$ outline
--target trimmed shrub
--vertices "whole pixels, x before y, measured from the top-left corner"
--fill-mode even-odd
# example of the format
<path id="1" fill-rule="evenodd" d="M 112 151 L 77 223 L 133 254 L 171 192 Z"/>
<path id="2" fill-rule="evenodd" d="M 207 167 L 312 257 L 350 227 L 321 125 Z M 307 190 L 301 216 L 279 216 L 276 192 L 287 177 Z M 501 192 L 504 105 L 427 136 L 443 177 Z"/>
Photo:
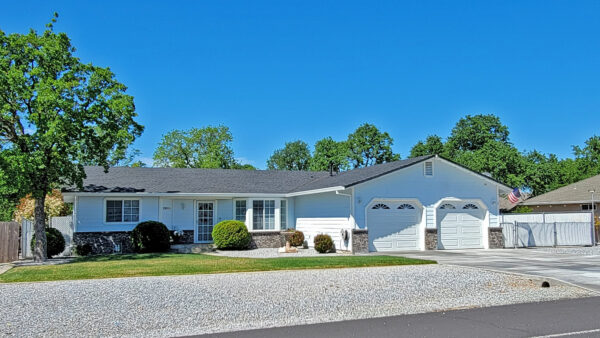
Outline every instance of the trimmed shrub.
<path id="1" fill-rule="evenodd" d="M 75 253 L 79 256 L 87 256 L 91 254 L 92 252 L 92 246 L 88 243 L 84 243 L 86 244 L 78 245 L 75 248 Z"/>
<path id="2" fill-rule="evenodd" d="M 326 253 L 335 252 L 335 246 L 330 236 L 325 234 L 320 234 L 316 236 L 315 237 L 314 242 L 315 250 L 320 253 Z"/>
<path id="3" fill-rule="evenodd" d="M 62 234 L 58 229 L 46 227 L 45 232 L 46 232 L 47 246 L 47 257 L 50 258 L 57 255 L 61 253 L 65 250 L 65 240 Z M 33 253 L 35 250 L 35 234 L 34 234 L 31 241 L 30 246 Z"/>
<path id="4" fill-rule="evenodd" d="M 243 222 L 234 220 L 225 220 L 214 226 L 212 233 L 214 244 L 218 249 L 246 249 L 249 247 L 251 240 L 251 236 L 248 231 L 246 226 Z"/>
<path id="5" fill-rule="evenodd" d="M 297 230 L 293 230 L 293 232 L 289 238 L 290 244 L 292 246 L 297 246 L 295 247 L 302 246 L 303 246 L 305 238 L 303 232 Z"/>
<path id="6" fill-rule="evenodd" d="M 146 221 L 138 224 L 131 233 L 131 239 L 134 250 L 139 253 L 160 252 L 167 252 L 170 248 L 170 233 L 167 227 L 163 223 L 155 221 Z"/>

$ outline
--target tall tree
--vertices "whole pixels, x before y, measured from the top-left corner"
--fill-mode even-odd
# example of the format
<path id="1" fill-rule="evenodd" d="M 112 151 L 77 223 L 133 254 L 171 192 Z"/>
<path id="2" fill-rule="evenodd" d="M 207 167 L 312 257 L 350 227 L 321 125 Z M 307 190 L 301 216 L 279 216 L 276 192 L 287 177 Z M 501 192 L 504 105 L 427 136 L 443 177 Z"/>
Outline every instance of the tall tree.
<path id="1" fill-rule="evenodd" d="M 366 167 L 371 165 L 394 161 L 400 158 L 400 154 L 394 154 L 392 150 L 393 140 L 391 136 L 386 132 L 380 132 L 376 126 L 366 123 L 356 129 L 353 133 L 348 136 L 347 144 L 349 151 L 349 160 L 354 168 Z"/>
<path id="2" fill-rule="evenodd" d="M 7 183 L 23 195 L 31 194 L 35 201 L 35 231 L 36 241 L 33 258 L 38 262 L 46 259 L 45 213 L 44 208 L 46 195 L 55 187 L 62 185 L 76 185 L 81 187 L 85 173 L 82 163 L 92 162 L 108 169 L 108 159 L 111 154 L 125 154 L 127 148 L 142 131 L 143 127 L 134 121 L 136 114 L 132 96 L 126 94 L 126 87 L 117 81 L 110 69 L 83 63 L 73 54 L 75 50 L 66 33 L 54 33 L 53 26 L 57 18 L 57 13 L 42 35 L 31 29 L 28 34 L 8 34 L 0 30 L 0 143 L 2 150 L 0 169 L 5 177 L 12 177 Z"/>
<path id="3" fill-rule="evenodd" d="M 228 127 L 222 125 L 218 126 L 209 126 L 202 128 L 194 128 L 187 130 L 174 130 L 164 135 L 153 155 L 154 165 L 161 167 L 190 168 L 218 168 L 229 169 L 236 165 L 236 163 L 231 145 L 233 138 Z"/>
<path id="4" fill-rule="evenodd" d="M 300 140 L 292 142 L 287 142 L 284 147 L 275 151 L 267 161 L 267 167 L 271 170 L 309 170 L 311 160 L 311 156 L 308 144 Z"/>
<path id="5" fill-rule="evenodd" d="M 346 142 L 339 142 L 334 140 L 330 137 L 327 137 L 316 142 L 312 160 L 310 164 L 310 170 L 315 171 L 328 171 L 332 166 L 334 171 L 338 172 L 349 168 L 349 163 L 348 159 L 349 155 L 348 147 Z"/>
<path id="6" fill-rule="evenodd" d="M 573 152 L 575 156 L 575 160 L 581 174 L 581 179 L 592 176 L 600 174 L 600 137 L 595 135 L 585 141 L 585 147 L 573 146 Z"/>
<path id="7" fill-rule="evenodd" d="M 434 135 L 429 135 L 424 142 L 419 140 L 411 149 L 410 153 L 410 157 L 412 158 L 420 156 L 433 155 L 442 155 L 444 152 L 444 144 L 441 137 Z"/>
<path id="8" fill-rule="evenodd" d="M 499 117 L 491 114 L 487 115 L 480 114 L 478 115 L 467 115 L 459 120 L 453 129 L 447 143 L 448 143 L 451 152 L 458 151 L 475 151 L 482 148 L 487 143 L 493 141 L 504 143 L 508 143 L 508 138 L 509 134 L 508 127 L 502 124 Z"/>

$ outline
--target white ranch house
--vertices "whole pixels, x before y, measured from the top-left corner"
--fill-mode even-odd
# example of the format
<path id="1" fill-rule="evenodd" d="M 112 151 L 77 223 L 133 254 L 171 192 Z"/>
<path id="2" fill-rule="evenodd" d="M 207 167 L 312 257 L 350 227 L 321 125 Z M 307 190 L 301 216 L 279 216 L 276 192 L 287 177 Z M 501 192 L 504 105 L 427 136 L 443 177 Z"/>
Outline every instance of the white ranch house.
<path id="1" fill-rule="evenodd" d="M 87 176 L 83 190 L 67 189 L 64 194 L 66 200 L 74 203 L 74 240 L 76 244 L 91 243 L 95 252 L 129 251 L 128 234 L 140 221 L 158 220 L 174 231 L 183 231 L 186 243 L 210 243 L 213 225 L 223 220 L 236 219 L 244 222 L 253 236 L 253 245 L 257 247 L 276 247 L 282 245 L 280 231 L 289 228 L 296 228 L 303 231 L 309 245 L 316 234 L 327 233 L 333 237 L 337 249 L 356 252 L 443 249 L 488 248 L 502 238 L 502 231 L 499 227 L 499 194 L 510 192 L 510 188 L 484 175 L 472 171 L 450 161 L 436 156 L 424 156 L 339 173 L 286 171 L 154 168 L 111 168 L 107 174 L 101 167 L 86 167 Z"/>

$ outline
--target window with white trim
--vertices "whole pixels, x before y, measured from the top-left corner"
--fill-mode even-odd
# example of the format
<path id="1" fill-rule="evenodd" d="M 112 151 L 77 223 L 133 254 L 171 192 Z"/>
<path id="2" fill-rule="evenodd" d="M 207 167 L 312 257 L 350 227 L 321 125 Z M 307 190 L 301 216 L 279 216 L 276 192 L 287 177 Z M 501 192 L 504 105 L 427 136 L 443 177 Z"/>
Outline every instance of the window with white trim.
<path id="1" fill-rule="evenodd" d="M 416 208 L 412 205 L 407 203 L 403 203 L 405 204 L 401 204 L 397 209 L 414 209 Z"/>
<path id="2" fill-rule="evenodd" d="M 281 200 L 280 203 L 280 229 L 286 229 L 287 227 L 287 201 L 285 200 Z"/>
<path id="3" fill-rule="evenodd" d="M 470 203 L 465 205 L 464 204 L 463 209 L 479 209 L 477 205 Z"/>
<path id="4" fill-rule="evenodd" d="M 252 221 L 253 230 L 271 230 L 275 229 L 275 200 L 253 200 L 253 223 Z"/>
<path id="5" fill-rule="evenodd" d="M 375 204 L 372 208 L 373 209 L 390 209 L 388 205 L 381 203 L 377 203 L 379 204 Z"/>
<path id="6" fill-rule="evenodd" d="M 429 161 L 426 161 L 424 164 L 424 176 L 429 176 L 429 177 L 433 176 L 433 162 Z"/>
<path id="7" fill-rule="evenodd" d="M 240 221 L 245 223 L 246 219 L 246 211 L 247 207 L 246 200 L 236 200 L 235 203 L 235 220 Z"/>
<path id="8" fill-rule="evenodd" d="M 442 205 L 441 204 L 440 209 L 456 209 L 456 207 L 454 205 L 447 203 Z"/>
<path id="9" fill-rule="evenodd" d="M 139 200 L 106 200 L 106 208 L 105 221 L 108 223 L 130 223 L 139 222 Z"/>

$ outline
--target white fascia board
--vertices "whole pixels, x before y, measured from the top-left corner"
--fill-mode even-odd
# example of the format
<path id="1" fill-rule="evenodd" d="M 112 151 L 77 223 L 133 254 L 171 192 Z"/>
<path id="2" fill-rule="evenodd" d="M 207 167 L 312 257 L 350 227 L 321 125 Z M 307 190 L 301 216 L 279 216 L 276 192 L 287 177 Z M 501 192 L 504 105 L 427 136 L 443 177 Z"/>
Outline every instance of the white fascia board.
<path id="1" fill-rule="evenodd" d="M 286 194 L 285 197 L 290 197 L 306 195 L 322 193 L 328 192 L 332 192 L 344 190 L 347 189 L 343 186 L 336 186 L 334 187 L 324 188 L 297 192 Z"/>
<path id="2" fill-rule="evenodd" d="M 251 193 L 160 193 L 138 192 L 62 192 L 63 196 L 67 197 L 74 196 L 100 196 L 104 197 L 109 196 L 126 196 L 149 197 L 224 197 L 228 198 L 239 197 L 269 197 L 278 198 L 287 197 L 286 194 Z"/>

